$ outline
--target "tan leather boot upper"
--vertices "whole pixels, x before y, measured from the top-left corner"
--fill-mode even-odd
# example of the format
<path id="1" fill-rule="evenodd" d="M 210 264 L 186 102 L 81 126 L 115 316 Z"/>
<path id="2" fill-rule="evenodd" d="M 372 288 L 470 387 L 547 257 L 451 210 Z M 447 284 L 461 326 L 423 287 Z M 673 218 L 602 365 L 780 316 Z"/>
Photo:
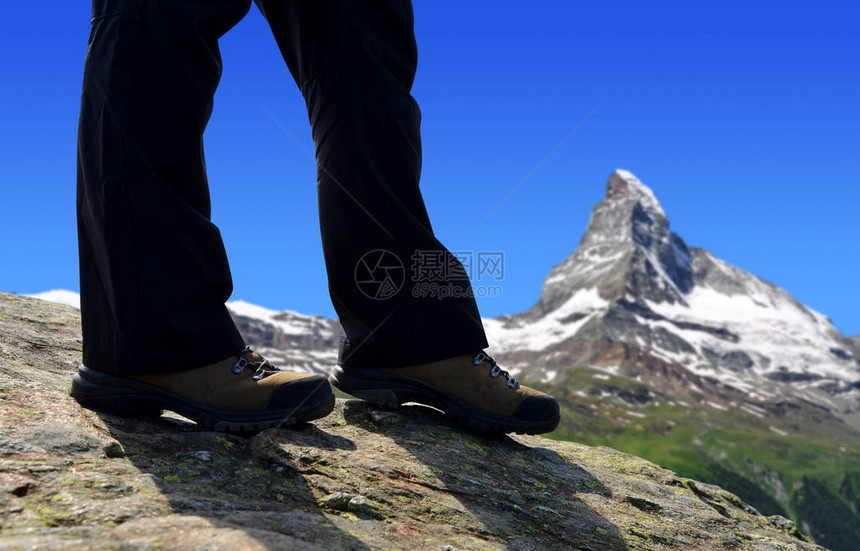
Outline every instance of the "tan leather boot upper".
<path id="1" fill-rule="evenodd" d="M 242 359 L 249 363 L 239 369 L 240 358 L 234 355 L 213 364 L 184 371 L 160 374 L 135 375 L 131 378 L 151 384 L 208 406 L 224 410 L 247 411 L 265 410 L 268 406 L 273 392 L 282 385 L 312 376 L 307 374 L 279 370 L 267 365 L 256 378 L 254 364 L 263 364 L 264 358 L 255 352 L 243 353 Z"/>
<path id="2" fill-rule="evenodd" d="M 519 384 L 497 365 L 486 354 L 475 364 L 475 354 L 468 354 L 443 360 L 419 365 L 384 370 L 399 375 L 416 379 L 436 387 L 480 410 L 506 417 L 513 416 L 523 401 L 531 396 L 549 396 L 544 393 Z"/>

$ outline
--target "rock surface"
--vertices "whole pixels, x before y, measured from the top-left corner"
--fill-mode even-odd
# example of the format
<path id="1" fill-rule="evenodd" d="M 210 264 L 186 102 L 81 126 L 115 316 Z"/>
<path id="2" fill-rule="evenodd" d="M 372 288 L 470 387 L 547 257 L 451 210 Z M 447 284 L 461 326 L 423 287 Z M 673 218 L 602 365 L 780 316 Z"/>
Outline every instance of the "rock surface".
<path id="1" fill-rule="evenodd" d="M 636 457 L 610 450 L 534 437 L 493 437 L 452 428 L 421 407 L 395 413 L 356 401 L 340 401 L 333 415 L 297 429 L 270 429 L 249 438 L 201 431 L 182 418 L 166 416 L 153 420 L 131 420 L 85 411 L 66 395 L 71 374 L 80 357 L 79 313 L 71 307 L 0 293 L 0 539 L 0 549 L 478 549 L 650 550 L 675 549 L 800 550 L 823 549 L 805 541 L 788 520 L 763 516 L 721 488 L 685 479 Z"/>

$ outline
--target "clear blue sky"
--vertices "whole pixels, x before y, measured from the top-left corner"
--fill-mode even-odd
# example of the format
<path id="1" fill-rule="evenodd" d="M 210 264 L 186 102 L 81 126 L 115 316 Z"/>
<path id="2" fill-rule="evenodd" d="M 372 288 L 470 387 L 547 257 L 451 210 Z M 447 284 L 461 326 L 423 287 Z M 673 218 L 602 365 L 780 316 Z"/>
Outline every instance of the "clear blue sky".
<path id="1" fill-rule="evenodd" d="M 602 197 L 605 180 L 616 167 L 631 170 L 656 192 L 675 230 L 687 241 L 787 289 L 802 302 L 831 317 L 838 328 L 850 336 L 860 332 L 860 215 L 860 9 L 856 2 L 702 2 L 417 0 L 415 7 L 420 59 L 414 94 L 422 106 L 425 155 L 422 188 L 437 232 L 450 248 L 459 251 L 505 251 L 503 296 L 479 301 L 484 316 L 520 311 L 534 304 L 547 271 L 573 251 L 586 226 L 591 207 Z M 236 297 L 273 308 L 331 315 L 317 230 L 314 163 L 303 150 L 312 148 L 303 104 L 256 7 L 251 12 L 222 42 L 225 69 L 206 143 L 216 223 L 221 227 L 233 265 Z M 81 77 L 89 23 L 88 2 L 51 0 L 37 4 L 7 1 L 0 27 L 0 208 L 0 290 L 29 294 L 54 288 L 78 289 L 74 212 L 75 132 Z M 600 107 L 548 160 L 542 162 L 594 109 Z M 301 143 L 302 148 L 273 121 L 267 111 Z"/>

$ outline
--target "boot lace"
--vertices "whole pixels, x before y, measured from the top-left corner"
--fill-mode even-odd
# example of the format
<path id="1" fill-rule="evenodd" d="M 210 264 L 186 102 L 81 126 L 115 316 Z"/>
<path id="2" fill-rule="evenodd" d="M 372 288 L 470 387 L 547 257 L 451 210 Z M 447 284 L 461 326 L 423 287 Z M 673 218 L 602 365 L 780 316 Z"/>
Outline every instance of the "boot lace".
<path id="1" fill-rule="evenodd" d="M 474 365 L 479 365 L 482 361 L 487 361 L 491 367 L 489 371 L 490 377 L 495 378 L 502 374 L 507 382 L 507 386 L 512 389 L 518 389 L 520 386 L 519 382 L 506 371 L 501 368 L 492 357 L 482 351 L 475 356 L 472 361 Z"/>
<path id="2" fill-rule="evenodd" d="M 245 346 L 242 351 L 238 354 L 239 358 L 237 362 L 232 367 L 232 372 L 237 375 L 241 373 L 247 368 L 254 369 L 253 380 L 258 381 L 268 376 L 281 371 L 264 358 L 260 361 L 253 361 L 248 358 L 253 352 L 250 346 Z"/>

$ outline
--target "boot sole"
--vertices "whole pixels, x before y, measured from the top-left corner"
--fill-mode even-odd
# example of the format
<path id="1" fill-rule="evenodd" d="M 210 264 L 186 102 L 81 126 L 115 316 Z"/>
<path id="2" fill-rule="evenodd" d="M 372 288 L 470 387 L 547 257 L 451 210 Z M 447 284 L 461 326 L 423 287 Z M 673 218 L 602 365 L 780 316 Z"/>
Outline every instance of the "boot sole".
<path id="1" fill-rule="evenodd" d="M 201 429 L 225 432 L 256 432 L 267 428 L 289 426 L 325 417 L 334 409 L 335 397 L 331 391 L 315 396 L 320 391 L 315 392 L 304 401 L 291 409 L 251 411 L 224 410 L 207 406 L 153 385 L 79 366 L 78 371 L 73 377 L 70 394 L 81 406 L 98 412 L 125 417 L 152 418 L 160 416 L 164 410 L 172 411 L 196 422 Z M 325 378 L 319 376 L 321 386 L 326 384 Z"/>
<path id="2" fill-rule="evenodd" d="M 537 420 L 523 420 L 494 414 L 480 410 L 453 396 L 433 386 L 416 379 L 401 376 L 386 371 L 371 369 L 356 369 L 348 370 L 336 365 L 328 381 L 336 388 L 357 398 L 388 408 L 397 409 L 404 404 L 412 402 L 433 407 L 443 412 L 446 417 L 456 423 L 475 430 L 496 433 L 541 434 L 552 431 L 558 426 L 560 418 Z"/>

